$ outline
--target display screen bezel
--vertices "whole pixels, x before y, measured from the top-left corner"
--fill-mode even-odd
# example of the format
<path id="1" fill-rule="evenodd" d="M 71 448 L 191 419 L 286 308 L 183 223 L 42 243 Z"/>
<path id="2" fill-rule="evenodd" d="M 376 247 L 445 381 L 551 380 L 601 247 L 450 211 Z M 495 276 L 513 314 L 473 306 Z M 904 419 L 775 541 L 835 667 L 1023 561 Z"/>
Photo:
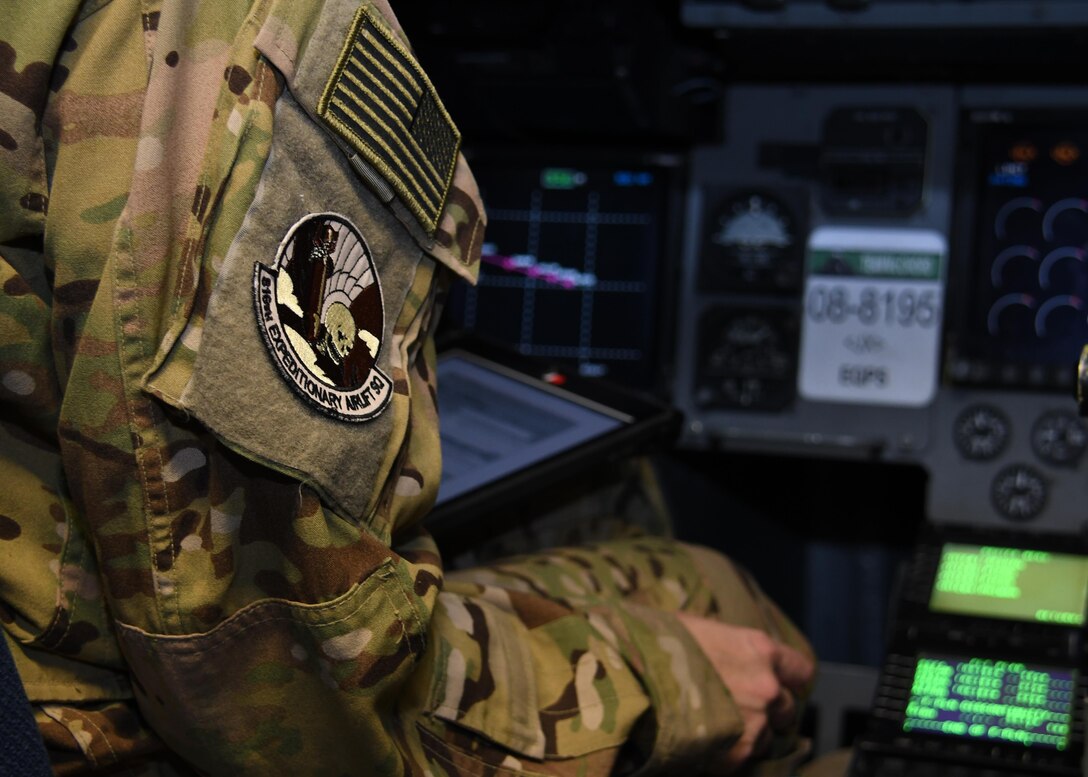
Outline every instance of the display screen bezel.
<path id="1" fill-rule="evenodd" d="M 523 354 L 565 371 L 573 371 L 588 377 L 600 377 L 638 389 L 664 395 L 669 382 L 666 355 L 673 339 L 675 310 L 674 303 L 677 279 L 669 259 L 679 254 L 686 185 L 686 156 L 672 149 L 651 147 L 611 148 L 588 144 L 566 146 L 494 146 L 464 149 L 483 193 L 485 209 L 494 211 L 496 204 L 488 195 L 488 177 L 512 170 L 524 173 L 552 169 L 612 171 L 616 173 L 648 171 L 653 174 L 659 212 L 651 251 L 655 254 L 642 279 L 646 286 L 642 320 L 638 326 L 643 356 L 637 360 L 588 359 L 577 353 L 583 344 L 578 342 L 565 349 L 521 350 Z M 468 289 L 465 284 L 457 284 L 451 290 L 441 325 L 443 332 L 461 331 L 495 339 L 494 329 L 473 329 L 464 325 L 466 297 L 479 292 Z M 498 235 L 496 218 L 489 219 L 488 236 Z"/>
<path id="2" fill-rule="evenodd" d="M 1039 350 L 1025 346 L 1011 349 L 1005 341 L 980 332 L 977 285 L 983 259 L 979 229 L 984 229 L 982 202 L 990 170 L 984 149 L 995 134 L 1017 131 L 1026 138 L 1033 132 L 1068 132 L 1084 139 L 1082 164 L 1088 169 L 1088 110 L 1051 107 L 1016 109 L 995 105 L 965 109 L 961 116 L 956 168 L 956 205 L 953 222 L 952 258 L 948 292 L 949 300 L 961 300 L 960 304 L 949 305 L 946 320 L 943 378 L 945 383 L 962 386 L 1026 390 L 1037 392 L 1067 392 L 1075 385 L 1077 356 L 1081 344 L 1070 337 L 1065 357 L 1059 354 L 1060 348 L 1051 348 L 1052 353 L 1044 359 L 1032 358 Z"/>

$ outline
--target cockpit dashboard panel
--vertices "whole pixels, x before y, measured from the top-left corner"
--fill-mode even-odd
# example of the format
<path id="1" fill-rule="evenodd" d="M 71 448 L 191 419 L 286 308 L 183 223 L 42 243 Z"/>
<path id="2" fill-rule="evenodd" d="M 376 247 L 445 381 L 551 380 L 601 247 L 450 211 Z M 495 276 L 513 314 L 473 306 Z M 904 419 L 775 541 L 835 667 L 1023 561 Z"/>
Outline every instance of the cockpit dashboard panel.
<path id="1" fill-rule="evenodd" d="M 1071 401 L 1077 355 L 1088 338 L 1088 118 L 1085 90 L 1041 87 L 741 84 L 727 90 L 722 143 L 695 149 L 691 159 L 676 332 L 674 400 L 687 417 L 682 444 L 693 449 L 747 450 L 920 464 L 929 472 L 928 517 L 936 522 L 1026 526 L 1039 530 L 1080 530 L 1088 480 L 1079 468 L 1088 435 Z"/>

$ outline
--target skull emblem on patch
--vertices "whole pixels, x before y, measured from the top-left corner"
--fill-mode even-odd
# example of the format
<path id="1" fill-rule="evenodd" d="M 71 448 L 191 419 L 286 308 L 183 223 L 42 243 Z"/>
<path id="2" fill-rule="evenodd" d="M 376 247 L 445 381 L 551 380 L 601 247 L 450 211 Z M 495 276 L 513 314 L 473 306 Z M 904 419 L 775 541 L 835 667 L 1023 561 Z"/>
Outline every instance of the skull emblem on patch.
<path id="1" fill-rule="evenodd" d="M 392 382 L 377 366 L 384 326 L 384 308 L 378 275 L 369 247 L 357 229 L 345 217 L 332 213 L 310 214 L 295 224 L 280 244 L 273 266 L 257 263 L 254 276 L 254 290 L 258 325 L 274 362 L 288 384 L 312 406 L 329 415 L 346 421 L 364 421 L 378 415 L 387 405 L 392 393 Z"/>

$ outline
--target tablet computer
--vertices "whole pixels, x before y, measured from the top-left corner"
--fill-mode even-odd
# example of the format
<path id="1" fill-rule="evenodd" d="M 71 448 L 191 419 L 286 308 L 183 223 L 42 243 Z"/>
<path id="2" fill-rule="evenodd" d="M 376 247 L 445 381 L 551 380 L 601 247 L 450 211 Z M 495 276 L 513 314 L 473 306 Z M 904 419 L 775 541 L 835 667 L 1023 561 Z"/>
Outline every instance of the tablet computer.
<path id="1" fill-rule="evenodd" d="M 436 504 L 428 520 L 432 531 L 444 532 L 507 506 L 514 508 L 529 495 L 596 464 L 643 452 L 674 438 L 679 429 L 679 414 L 671 407 L 651 397 L 597 380 L 551 370 L 501 346 L 472 338 L 443 350 L 438 357 L 438 396 L 443 472 Z"/>

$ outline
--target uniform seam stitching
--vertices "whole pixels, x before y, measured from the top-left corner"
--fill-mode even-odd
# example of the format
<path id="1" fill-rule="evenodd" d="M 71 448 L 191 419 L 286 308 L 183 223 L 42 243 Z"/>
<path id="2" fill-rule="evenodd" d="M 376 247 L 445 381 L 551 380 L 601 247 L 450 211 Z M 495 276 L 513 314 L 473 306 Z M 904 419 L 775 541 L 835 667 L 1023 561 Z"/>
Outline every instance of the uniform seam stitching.
<path id="1" fill-rule="evenodd" d="M 275 49 L 284 55 L 285 60 L 291 63 L 293 70 L 293 75 L 297 76 L 297 72 L 298 64 L 295 58 L 290 55 L 281 45 L 279 35 L 276 35 L 271 42 Z"/>
<path id="2" fill-rule="evenodd" d="M 199 239 L 189 242 L 183 254 L 181 271 L 175 291 L 173 309 L 170 316 L 176 315 L 182 303 L 184 285 L 189 276 L 190 264 L 197 259 L 196 254 L 199 246 L 203 245 L 207 226 L 197 218 L 196 213 L 202 213 L 211 198 L 210 188 L 207 184 L 209 177 L 206 167 L 199 178 L 200 196 L 196 202 L 197 208 L 190 221 L 197 223 Z M 172 591 L 176 621 L 179 626 L 183 623 L 181 605 L 180 576 L 174 574 L 174 585 Z M 171 570 L 176 567 L 179 554 L 171 532 L 169 545 L 171 554 Z M 164 480 L 163 491 L 167 514 L 170 514 L 169 497 Z M 255 87 L 255 93 L 259 94 L 265 71 L 262 69 Z M 239 147 L 250 129 L 250 122 L 247 122 L 243 135 L 239 140 Z M 160 472 L 162 465 L 161 454 L 160 457 Z M 197 290 L 194 286 L 194 297 Z M 150 399 L 148 405 L 150 410 Z"/>
<path id="3" fill-rule="evenodd" d="M 181 306 L 184 296 L 182 292 L 184 284 L 190 273 L 190 265 L 197 259 L 195 255 L 199 247 L 205 244 L 203 237 L 206 233 L 206 222 L 197 221 L 195 214 L 192 219 L 198 223 L 201 240 L 191 241 L 186 248 L 177 287 L 175 291 L 173 308 L 171 312 L 172 316 L 176 315 Z M 199 178 L 200 196 L 195 203 L 198 214 L 210 202 L 211 196 L 210 188 L 207 184 L 210 177 L 206 169 Z M 251 103 L 258 102 L 257 97 L 261 94 L 268 69 L 262 56 L 257 56 L 257 66 L 260 71 L 254 83 Z M 247 116 L 244 128 L 238 142 L 238 148 L 242 147 L 251 134 L 255 106 L 246 112 Z M 180 403 L 180 397 L 164 390 L 162 395 Z M 253 27 L 254 22 L 250 21 L 246 23 Z M 235 100 L 235 109 L 239 100 Z"/>
<path id="4" fill-rule="evenodd" d="M 218 648 L 224 643 L 253 628 L 277 621 L 285 621 L 298 622 L 290 613 L 274 612 L 246 624 L 236 631 L 225 631 L 213 637 L 214 631 L 194 635 L 142 634 L 148 641 L 168 644 L 180 639 L 207 638 L 209 644 L 197 649 L 175 652 L 193 655 L 199 655 Z M 303 625 L 312 628 L 326 628 L 346 621 L 363 609 L 366 603 L 365 598 L 351 610 L 335 620 L 313 624 L 303 622 Z M 279 600 L 255 605 L 255 607 L 270 607 L 291 609 L 300 605 L 286 600 Z M 377 576 L 380 583 L 391 576 L 392 570 L 388 568 L 375 571 L 372 576 Z M 317 613 L 322 609 L 332 609 L 340 605 L 340 601 L 331 601 L 312 611 Z M 128 624 L 120 623 L 120 627 L 131 633 L 140 634 L 141 630 Z M 363 584 L 356 584 L 347 595 L 356 595 Z M 388 600 L 388 594 L 379 587 L 379 591 Z"/>
<path id="5" fill-rule="evenodd" d="M 190 241 L 183 252 L 181 272 L 178 278 L 178 283 L 174 295 L 174 303 L 171 315 L 176 315 L 181 306 L 183 295 L 182 291 L 185 282 L 189 276 L 189 268 L 192 261 L 194 261 L 197 247 L 204 240 L 198 239 Z M 210 189 L 207 184 L 210 175 L 205 170 L 199 178 L 198 185 L 199 196 L 194 203 L 197 213 L 201 213 L 208 202 L 210 195 Z M 198 232 L 202 237 L 204 230 L 204 226 L 195 215 L 191 218 L 198 224 Z"/>
<path id="6" fill-rule="evenodd" d="M 161 452 L 157 446 L 149 445 L 143 432 L 138 430 L 136 434 L 138 440 L 134 447 L 144 486 L 146 516 L 145 523 L 147 534 L 149 551 L 152 551 L 150 561 L 155 572 L 154 579 L 159 580 L 159 574 L 151 534 L 151 525 L 158 517 L 151 503 L 150 487 L 152 479 L 143 463 L 144 453 L 154 457 L 158 465 L 158 476 L 154 479 L 162 488 L 162 497 L 166 515 L 170 514 L 170 502 L 164 476 L 164 463 Z M 134 427 L 137 419 L 136 408 L 141 407 L 147 415 L 147 435 L 154 434 L 153 406 L 149 398 L 136 398 L 129 402 L 130 417 Z M 138 330 L 142 329 L 138 302 L 130 300 L 132 310 L 130 315 Z M 127 248 L 126 255 L 130 260 L 134 260 L 131 236 L 126 237 Z M 122 327 L 122 372 L 128 359 L 124 345 L 125 334 Z M 170 546 L 172 569 L 176 560 L 176 551 L 171 537 Z M 180 616 L 180 607 L 177 600 L 175 587 L 174 600 L 175 615 Z M 135 276 L 130 292 L 135 296 Z M 156 584 L 156 600 L 160 591 Z M 135 275 L 135 266 L 128 268 Z"/>
<path id="7" fill-rule="evenodd" d="M 80 752 L 90 761 L 92 766 L 98 767 L 98 760 L 95 756 L 91 748 L 84 749 L 79 739 L 64 721 L 63 716 L 58 713 L 54 712 L 45 705 L 40 705 L 41 712 L 63 728 L 65 732 L 69 735 Z M 73 708 L 66 708 L 78 713 Z"/>
<path id="8" fill-rule="evenodd" d="M 421 617 L 418 609 L 408 595 L 407 588 L 403 581 L 399 581 L 398 591 L 407 609 L 416 631 L 416 635 L 409 635 L 404 628 L 403 619 L 401 625 L 403 637 L 415 654 L 421 654 L 425 648 L 426 640 Z"/>
<path id="9" fill-rule="evenodd" d="M 129 418 L 130 433 L 135 437 L 132 441 L 133 453 L 140 475 L 142 486 L 142 498 L 145 515 L 144 532 L 149 551 L 154 547 L 151 535 L 151 519 L 152 513 L 147 470 L 140 444 L 142 439 L 136 427 L 136 402 L 131 395 L 131 380 L 128 375 L 128 356 L 127 337 L 124 324 L 125 320 L 139 321 L 139 315 L 128 308 L 133 307 L 132 301 L 128 300 L 125 306 L 120 305 L 116 321 L 119 347 L 118 351 L 125 404 Z M 161 618 L 162 612 L 159 602 L 159 584 L 160 572 L 152 554 L 150 564 L 155 591 L 156 608 Z M 133 273 L 131 237 L 125 236 L 123 240 L 124 247 L 123 256 L 130 261 L 125 268 L 126 273 Z M 127 220 L 122 216 L 118 229 L 127 229 Z M 125 290 L 130 295 L 134 294 L 134 284 L 126 286 Z M 116 274 L 114 280 L 114 298 L 116 299 L 120 291 L 116 286 Z"/>
<path id="10" fill-rule="evenodd" d="M 151 42 L 151 34 L 153 31 L 150 26 L 150 8 L 149 3 L 145 0 L 141 0 L 140 4 L 141 8 L 141 23 L 143 30 L 143 39 L 145 59 L 147 68 L 149 74 L 154 62 L 154 48 Z"/>
<path id="11" fill-rule="evenodd" d="M 69 516 L 69 511 L 65 508 L 66 535 L 64 541 L 64 548 L 60 556 L 57 578 L 58 593 L 63 596 L 65 594 L 63 582 L 63 570 L 71 552 L 72 541 L 71 543 L 72 522 Z M 41 644 L 54 647 L 62 643 L 69 633 L 75 618 L 75 606 L 73 604 L 67 608 L 69 615 L 63 631 L 59 637 L 49 639 Z M 56 608 L 53 617 L 43 634 L 47 636 L 60 619 L 62 613 L 65 609 L 64 605 L 59 604 Z M 73 603 L 77 598 L 73 595 L 71 599 Z M 75 566 L 81 566 L 77 561 Z"/>
<path id="12" fill-rule="evenodd" d="M 108 760 L 115 761 L 119 760 L 118 756 L 111 743 L 109 738 L 100 726 L 89 716 L 80 710 L 73 708 L 72 713 L 79 717 L 84 723 L 92 727 L 99 735 L 109 751 L 111 758 Z"/>

